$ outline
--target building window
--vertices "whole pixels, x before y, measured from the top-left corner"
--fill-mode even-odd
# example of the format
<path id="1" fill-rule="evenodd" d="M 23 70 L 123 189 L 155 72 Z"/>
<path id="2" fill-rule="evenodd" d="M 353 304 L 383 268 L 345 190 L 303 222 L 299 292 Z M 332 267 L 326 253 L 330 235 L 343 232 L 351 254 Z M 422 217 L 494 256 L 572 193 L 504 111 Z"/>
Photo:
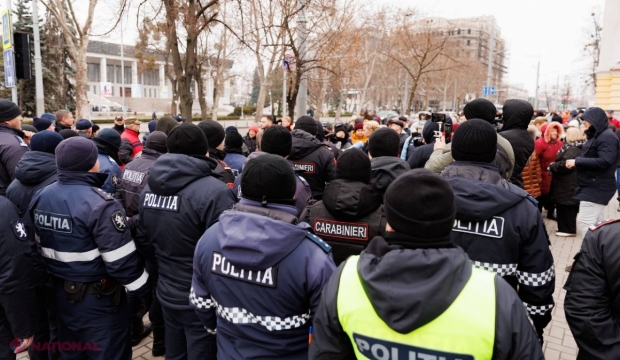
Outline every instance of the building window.
<path id="1" fill-rule="evenodd" d="M 458 29 L 457 34 L 460 35 L 461 33 L 461 29 Z"/>
<path id="2" fill-rule="evenodd" d="M 154 89 L 153 92 L 154 97 L 153 95 L 153 97 L 157 98 L 157 89 Z"/>
<path id="3" fill-rule="evenodd" d="M 87 77 L 89 81 L 98 82 L 100 81 L 100 64 L 87 63 Z"/>
<path id="4" fill-rule="evenodd" d="M 115 80 L 115 66 L 113 65 L 106 65 L 106 70 L 107 82 L 113 83 L 117 82 Z"/>
<path id="5" fill-rule="evenodd" d="M 471 34 L 471 29 L 468 29 L 468 34 Z"/>
<path id="6" fill-rule="evenodd" d="M 470 46 L 470 42 L 471 44 L 470 40 L 467 40 L 467 46 Z"/>
<path id="7" fill-rule="evenodd" d="M 141 75 L 142 75 L 142 84 L 150 86 L 159 86 L 159 70 L 150 69 L 149 70 L 145 70 Z"/>
<path id="8" fill-rule="evenodd" d="M 125 80 L 125 84 L 132 84 L 132 67 L 130 66 L 125 66 L 124 71 Z"/>

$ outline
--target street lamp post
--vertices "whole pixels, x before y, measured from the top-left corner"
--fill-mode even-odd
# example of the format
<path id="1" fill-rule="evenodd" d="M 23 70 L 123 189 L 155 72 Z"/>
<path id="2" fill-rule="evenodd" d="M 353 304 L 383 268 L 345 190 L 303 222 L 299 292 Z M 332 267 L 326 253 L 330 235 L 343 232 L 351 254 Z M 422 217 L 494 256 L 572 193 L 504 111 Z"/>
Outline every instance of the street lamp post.
<path id="1" fill-rule="evenodd" d="M 297 71 L 301 71 L 304 66 L 303 60 L 304 62 L 306 55 L 306 45 L 307 33 L 305 11 L 306 0 L 298 0 L 300 8 L 297 21 L 297 47 L 299 51 L 299 58 L 300 62 L 297 66 Z M 298 117 L 302 116 L 306 114 L 307 98 L 307 81 L 304 75 L 302 74 L 298 89 L 296 107 Z"/>
<path id="2" fill-rule="evenodd" d="M 38 5 L 37 0 L 32 0 L 33 33 L 34 47 L 35 78 L 35 98 L 36 112 L 35 116 L 45 113 L 43 84 L 41 55 L 38 10 Z M 31 0 L 27 0 L 26 3 L 30 1 Z"/>

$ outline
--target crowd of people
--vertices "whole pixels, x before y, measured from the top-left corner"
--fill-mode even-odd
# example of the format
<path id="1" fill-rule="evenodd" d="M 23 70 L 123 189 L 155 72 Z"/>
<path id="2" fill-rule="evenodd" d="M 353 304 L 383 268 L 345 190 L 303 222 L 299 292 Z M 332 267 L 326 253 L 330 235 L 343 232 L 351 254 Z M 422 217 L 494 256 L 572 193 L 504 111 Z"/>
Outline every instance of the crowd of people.
<path id="1" fill-rule="evenodd" d="M 604 208 L 620 187 L 619 136 L 612 112 L 593 107 L 581 112 L 545 115 L 523 100 L 506 100 L 501 117 L 491 102 L 478 98 L 466 104 L 458 119 L 443 114 L 421 113 L 418 118 L 397 117 L 383 120 L 370 111 L 343 123 L 323 123 L 306 114 L 295 120 L 265 115 L 244 134 L 209 119 L 194 124 L 166 116 L 148 122 L 148 132 L 140 135 L 140 121 L 116 117 L 112 128 L 101 129 L 86 118 L 76 121 L 67 109 L 33 119 L 33 125 L 22 124 L 22 111 L 9 100 L 0 100 L 0 315 L 0 357 L 10 359 L 27 348 L 31 359 L 132 359 L 132 348 L 153 333 L 152 356 L 170 359 L 543 359 L 544 331 L 553 316 L 556 269 L 542 212 L 557 223 L 557 237 L 584 236 L 582 248 L 569 268 L 564 304 L 567 321 L 579 347 L 579 359 L 620 358 L 618 279 L 620 274 L 616 237 L 620 230 L 620 221 L 599 222 Z"/>

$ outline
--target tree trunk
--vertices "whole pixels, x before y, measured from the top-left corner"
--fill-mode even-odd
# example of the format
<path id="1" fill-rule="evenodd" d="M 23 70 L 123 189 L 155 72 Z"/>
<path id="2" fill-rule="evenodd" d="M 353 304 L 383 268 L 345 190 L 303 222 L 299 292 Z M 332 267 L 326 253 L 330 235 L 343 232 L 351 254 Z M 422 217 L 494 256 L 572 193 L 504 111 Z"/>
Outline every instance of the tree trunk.
<path id="1" fill-rule="evenodd" d="M 76 111 L 75 118 L 80 119 L 84 117 L 89 113 L 88 110 L 87 85 L 88 81 L 87 74 L 87 66 L 86 53 L 81 51 L 81 47 L 80 46 L 79 58 L 74 65 L 76 70 L 75 75 L 75 87 Z"/>
<path id="2" fill-rule="evenodd" d="M 223 81 L 221 81 L 221 76 L 219 71 L 214 80 L 213 99 L 213 115 L 212 119 L 217 121 L 217 111 L 219 107 L 219 103 L 220 93 L 219 89 Z"/>
<path id="3" fill-rule="evenodd" d="M 208 119 L 208 107 L 205 96 L 204 91 L 204 83 L 202 77 L 202 62 L 198 67 L 198 72 L 196 75 L 198 98 L 200 106 L 201 112 L 201 120 L 205 120 Z M 216 114 L 213 115 L 216 116 Z"/>
<path id="4" fill-rule="evenodd" d="M 268 94 L 268 86 L 264 78 L 261 82 L 259 93 L 256 105 L 256 114 L 255 118 L 256 122 L 259 122 L 263 114 L 263 110 L 266 98 L 267 92 Z"/>
<path id="5" fill-rule="evenodd" d="M 343 107 L 345 100 L 346 102 L 346 95 L 344 91 L 341 91 L 341 94 L 337 109 L 336 108 L 335 121 L 333 122 L 337 123 L 339 122 L 342 111 L 342 105 Z"/>

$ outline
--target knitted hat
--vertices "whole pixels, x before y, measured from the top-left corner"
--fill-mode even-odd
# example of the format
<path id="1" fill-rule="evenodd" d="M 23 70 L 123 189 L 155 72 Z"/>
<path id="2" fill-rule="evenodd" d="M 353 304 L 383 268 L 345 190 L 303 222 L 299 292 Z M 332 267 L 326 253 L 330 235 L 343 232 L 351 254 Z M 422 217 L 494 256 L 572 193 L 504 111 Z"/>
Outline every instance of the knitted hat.
<path id="1" fill-rule="evenodd" d="M 181 124 L 172 129 L 167 138 L 167 146 L 170 153 L 190 155 L 199 155 L 204 156 L 207 154 L 209 147 L 209 143 L 203 131 L 197 126 L 190 123 Z"/>
<path id="2" fill-rule="evenodd" d="M 9 100 L 5 99 L 0 99 L 0 122 L 12 120 L 18 116 L 22 115 L 22 111 L 16 104 Z"/>
<path id="3" fill-rule="evenodd" d="M 111 146 L 117 151 L 119 150 L 121 143 L 121 138 L 119 133 L 115 130 L 111 128 L 107 128 L 100 131 L 97 137 L 97 139 Z"/>
<path id="4" fill-rule="evenodd" d="M 291 151 L 292 147 L 292 138 L 291 134 L 284 126 L 275 125 L 271 126 L 265 130 L 261 142 L 261 150 L 267 153 L 272 154 L 278 155 L 285 157 L 289 155 Z"/>
<path id="5" fill-rule="evenodd" d="M 49 153 L 54 154 L 57 146 L 64 140 L 61 135 L 53 131 L 42 131 L 42 132 L 35 134 L 32 138 L 30 142 L 30 147 L 32 151 L 37 151 Z"/>
<path id="6" fill-rule="evenodd" d="M 169 135 L 170 131 L 179 124 L 172 118 L 168 116 L 165 116 L 158 119 L 157 122 L 156 126 L 155 131 L 159 131 L 163 132 L 167 135 Z"/>
<path id="7" fill-rule="evenodd" d="M 157 120 L 151 120 L 148 124 L 148 129 L 150 133 L 156 132 Z"/>
<path id="8" fill-rule="evenodd" d="M 317 127 L 317 131 L 316 135 L 315 135 L 318 140 L 322 142 L 323 141 L 324 141 L 325 136 L 325 131 L 321 122 L 317 120 L 315 120 Z"/>
<path id="9" fill-rule="evenodd" d="M 339 156 L 336 169 L 336 178 L 341 179 L 361 182 L 369 185 L 371 178 L 371 163 L 369 158 L 362 150 L 355 148 L 350 148 Z"/>
<path id="10" fill-rule="evenodd" d="M 392 157 L 398 156 L 399 149 L 400 143 L 400 138 L 398 134 L 392 129 L 386 128 L 382 128 L 373 132 L 368 141 L 368 150 L 370 155 L 374 158 L 385 156 Z"/>
<path id="11" fill-rule="evenodd" d="M 296 191 L 296 179 L 294 171 L 290 163 L 280 156 L 269 154 L 265 154 L 248 161 L 244 166 L 241 177 L 241 187 L 242 197 L 249 199 L 260 201 L 265 205 L 270 202 L 289 204 L 293 204 Z"/>
<path id="12" fill-rule="evenodd" d="M 239 132 L 238 131 L 237 127 L 233 126 L 228 126 L 227 128 L 226 126 L 225 132 L 227 133 L 231 131 L 235 131 Z"/>
<path id="13" fill-rule="evenodd" d="M 251 125 L 249 128 L 249 130 L 251 130 L 255 132 L 256 133 L 260 132 L 259 131 L 259 130 L 258 126 L 255 125 Z"/>
<path id="14" fill-rule="evenodd" d="M 558 115 L 554 115 L 553 117 L 552 115 L 552 122 L 557 122 L 561 124 L 562 124 L 563 119 L 562 118 L 562 117 Z"/>
<path id="15" fill-rule="evenodd" d="M 53 122 L 56 120 L 55 117 L 55 115 L 50 113 L 44 113 L 39 117 L 44 120 L 49 120 Z"/>
<path id="16" fill-rule="evenodd" d="M 314 136 L 316 136 L 318 131 L 318 128 L 316 122 L 312 117 L 308 116 L 303 116 L 299 118 L 298 118 L 296 122 L 295 123 L 295 129 L 299 129 L 307 132 Z"/>
<path id="17" fill-rule="evenodd" d="M 77 136 L 62 141 L 55 149 L 56 161 L 58 170 L 87 172 L 95 166 L 98 158 L 98 149 L 94 142 L 84 137 Z"/>
<path id="18" fill-rule="evenodd" d="M 458 129 L 454 133 L 452 141 L 452 155 L 455 160 L 460 161 L 469 161 L 487 163 L 492 163 L 495 158 L 497 151 L 497 134 L 495 128 L 489 123 L 484 120 L 478 119 L 471 119 L 460 125 Z"/>
<path id="19" fill-rule="evenodd" d="M 241 148 L 243 144 L 243 138 L 236 130 L 232 130 L 226 133 L 225 142 L 225 147 L 231 149 L 241 149 Z"/>
<path id="20" fill-rule="evenodd" d="M 89 120 L 85 119 L 81 119 L 77 121 L 76 125 L 76 129 L 79 130 L 86 130 L 92 128 L 93 125 Z"/>
<path id="21" fill-rule="evenodd" d="M 213 148 L 217 148 L 224 141 L 225 135 L 225 131 L 223 127 L 219 122 L 211 120 L 206 120 L 198 123 L 198 127 L 203 131 L 206 136 L 208 140 L 209 146 Z"/>
<path id="22" fill-rule="evenodd" d="M 48 129 L 52 125 L 53 121 L 48 119 L 38 118 L 36 116 L 33 120 L 32 125 L 39 131 L 43 131 Z"/>
<path id="23" fill-rule="evenodd" d="M 145 145 L 146 148 L 154 150 L 160 153 L 168 153 L 167 142 L 167 138 L 166 134 L 160 131 L 153 131 L 147 138 Z"/>
<path id="24" fill-rule="evenodd" d="M 430 245 L 451 245 L 450 238 L 456 213 L 455 199 L 451 185 L 445 180 L 428 169 L 414 169 L 403 174 L 391 183 L 387 189 L 384 198 L 384 209 L 387 222 L 397 233 L 408 235 L 415 242 Z M 479 120 L 489 126 L 492 126 L 483 120 Z M 417 191 L 411 191 L 413 185 Z"/>
<path id="25" fill-rule="evenodd" d="M 356 122 L 354 128 L 354 130 L 362 129 L 363 131 L 364 126 L 364 125 L 365 124 L 361 123 Z"/>
<path id="26" fill-rule="evenodd" d="M 60 135 L 64 138 L 62 139 L 67 139 L 73 137 L 79 136 L 79 134 L 73 130 L 69 129 L 64 129 L 60 131 L 59 130 L 59 135 Z"/>
<path id="27" fill-rule="evenodd" d="M 29 131 L 34 133 L 38 133 L 38 129 L 35 127 L 31 125 L 25 124 L 23 124 L 21 125 L 22 131 Z"/>
<path id="28" fill-rule="evenodd" d="M 463 109 L 463 112 L 467 120 L 468 119 L 481 119 L 486 121 L 490 123 L 494 122 L 496 115 L 496 108 L 494 104 L 488 100 L 481 98 L 477 98 L 467 103 Z"/>

